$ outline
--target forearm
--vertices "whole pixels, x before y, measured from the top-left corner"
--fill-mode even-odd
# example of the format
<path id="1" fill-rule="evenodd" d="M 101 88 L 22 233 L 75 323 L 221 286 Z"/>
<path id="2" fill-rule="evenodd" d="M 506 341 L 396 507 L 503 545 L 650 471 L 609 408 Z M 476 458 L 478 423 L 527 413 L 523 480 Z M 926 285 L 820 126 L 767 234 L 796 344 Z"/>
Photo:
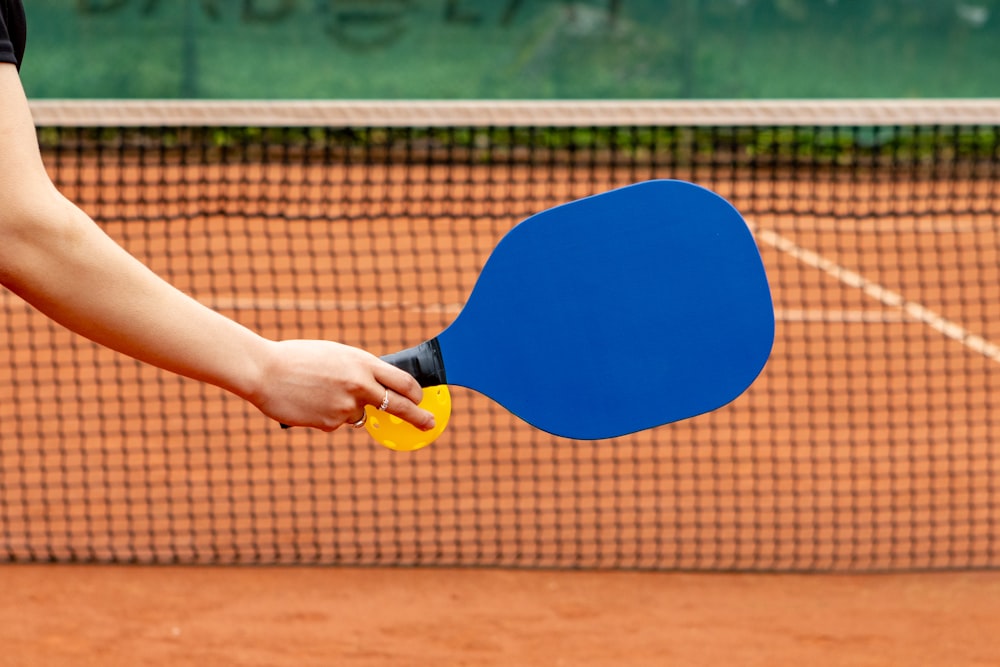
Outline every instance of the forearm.
<path id="1" fill-rule="evenodd" d="M 34 127 L 14 67 L 0 64 L 0 282 L 59 323 L 103 345 L 171 371 L 220 386 L 246 398 L 253 394 L 267 341 L 191 299 L 161 279 L 107 236 L 86 214 L 59 193 L 47 176 L 34 136 Z"/>
<path id="2" fill-rule="evenodd" d="M 254 393 L 267 342 L 256 334 L 200 304 L 161 279 L 110 239 L 84 213 L 52 189 L 36 192 L 30 219 L 20 225 L 6 225 L 2 253 L 3 281 L 6 286 L 60 324 L 103 345 L 175 373 L 215 384 L 246 398 Z"/>
<path id="3" fill-rule="evenodd" d="M 330 430 L 355 419 L 366 404 L 378 405 L 392 392 L 392 413 L 425 429 L 433 427 L 433 415 L 417 407 L 422 391 L 414 378 L 362 350 L 329 341 L 270 341 L 192 299 L 160 278 L 119 246 L 80 210 L 53 190 L 36 198 L 31 214 L 7 215 L 0 208 L 0 282 L 60 324 L 103 345 L 163 369 L 221 387 L 253 403 L 266 414 L 283 423 Z"/>

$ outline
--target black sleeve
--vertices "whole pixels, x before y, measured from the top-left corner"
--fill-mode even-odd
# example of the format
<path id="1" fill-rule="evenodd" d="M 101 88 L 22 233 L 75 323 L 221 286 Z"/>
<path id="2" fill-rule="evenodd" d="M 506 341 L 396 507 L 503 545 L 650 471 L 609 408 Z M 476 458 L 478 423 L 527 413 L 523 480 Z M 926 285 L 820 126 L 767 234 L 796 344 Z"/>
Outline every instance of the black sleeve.
<path id="1" fill-rule="evenodd" d="M 0 0 L 0 62 L 12 63 L 20 67 L 23 57 L 26 39 L 26 23 L 22 0 Z"/>

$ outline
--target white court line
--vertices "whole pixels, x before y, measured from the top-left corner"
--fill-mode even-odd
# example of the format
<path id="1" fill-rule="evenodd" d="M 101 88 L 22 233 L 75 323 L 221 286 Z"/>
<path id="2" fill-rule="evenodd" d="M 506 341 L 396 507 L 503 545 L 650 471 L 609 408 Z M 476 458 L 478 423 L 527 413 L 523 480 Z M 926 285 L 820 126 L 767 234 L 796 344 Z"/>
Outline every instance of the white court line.
<path id="1" fill-rule="evenodd" d="M 463 304 L 442 304 L 438 303 L 422 304 L 403 302 L 368 300 L 364 301 L 321 299 L 296 299 L 229 296 L 201 299 L 203 303 L 215 309 L 226 310 L 251 310 L 351 312 L 381 309 L 423 313 L 441 313 L 455 316 L 461 311 Z M 908 322 L 912 320 L 903 313 L 897 311 L 875 310 L 793 309 L 776 309 L 775 314 L 776 319 L 789 322 L 886 323 Z"/>
<path id="2" fill-rule="evenodd" d="M 248 310 L 354 312 L 380 309 L 422 313 L 441 313 L 456 316 L 464 305 L 460 303 L 448 304 L 435 303 L 421 304 L 406 302 L 363 300 L 301 299 L 229 296 L 202 299 L 203 303 L 215 309 L 230 310 Z M 895 323 L 913 321 L 903 313 L 897 311 L 875 310 L 791 309 L 779 309 L 774 312 L 777 320 L 791 322 L 844 322 Z"/>
<path id="3" fill-rule="evenodd" d="M 773 231 L 759 228 L 755 233 L 757 238 L 778 250 L 786 253 L 805 264 L 824 272 L 850 287 L 854 287 L 888 307 L 898 309 L 914 320 L 923 323 L 941 334 L 994 361 L 1000 363 L 1000 347 L 973 333 L 918 303 L 906 300 L 903 296 L 863 277 L 858 273 L 841 266 L 817 253 L 802 247 Z"/>
<path id="4" fill-rule="evenodd" d="M 984 234 L 997 232 L 997 225 L 995 221 L 984 214 L 981 221 L 976 218 L 962 219 L 944 223 L 939 217 L 929 220 L 916 219 L 908 222 L 897 217 L 888 218 L 875 214 L 864 220 L 837 218 L 828 214 L 815 216 L 809 223 L 809 230 L 817 232 L 846 232 L 879 234 L 884 233 L 951 234 Z M 793 231 L 802 227 L 801 219 L 781 221 L 780 217 L 769 226 L 776 231 Z"/>
<path id="5" fill-rule="evenodd" d="M 911 322 L 914 321 L 904 313 L 897 310 L 872 310 L 860 309 L 848 310 L 826 309 L 775 309 L 775 320 L 786 322 L 853 323 L 876 323 L 881 324 Z"/>
<path id="6" fill-rule="evenodd" d="M 413 313 L 445 314 L 454 317 L 460 313 L 464 303 L 421 303 L 369 300 L 349 300 L 267 297 L 255 297 L 228 295 L 198 297 L 200 302 L 216 310 L 229 310 L 246 311 L 263 310 L 280 311 L 351 312 L 378 310 L 401 310 Z M 776 320 L 787 322 L 840 323 L 889 323 L 912 322 L 912 318 L 900 310 L 834 309 L 775 309 Z M 5 290 L 0 290 L 0 306 L 7 308 L 16 304 L 27 309 L 27 304 L 17 296 Z"/>
<path id="7" fill-rule="evenodd" d="M 860 289 L 893 310 L 776 309 L 775 314 L 777 320 L 787 322 L 877 323 L 921 322 L 977 352 L 1000 363 L 1000 348 L 915 302 L 906 301 L 903 297 L 809 250 L 770 230 L 756 230 L 758 239 L 814 268 L 824 271 L 849 286 Z M 399 309 L 410 312 L 427 313 L 441 313 L 455 317 L 461 310 L 464 304 L 422 304 L 390 301 L 228 296 L 217 296 L 198 299 L 210 307 L 222 310 L 250 310 L 351 312 L 384 309 Z M 0 290 L 0 306 L 8 307 L 14 303 L 25 304 L 19 298 L 5 290 Z"/>
<path id="8" fill-rule="evenodd" d="M 344 312 L 366 311 L 382 309 L 402 310 L 412 312 L 458 314 L 464 304 L 422 304 L 406 302 L 371 300 L 347 300 L 269 297 L 216 296 L 198 299 L 203 303 L 214 309 L 230 310 L 321 311 Z"/>
<path id="9" fill-rule="evenodd" d="M 228 310 L 248 310 L 354 312 L 380 309 L 424 313 L 440 313 L 457 316 L 463 307 L 462 303 L 444 304 L 438 303 L 420 304 L 405 302 L 366 300 L 362 301 L 348 300 L 218 296 L 202 299 L 203 303 L 215 309 Z M 913 321 L 905 313 L 898 311 L 856 309 L 852 310 L 820 309 L 776 309 L 775 316 L 778 321 L 795 322 L 870 323 L 896 323 Z"/>

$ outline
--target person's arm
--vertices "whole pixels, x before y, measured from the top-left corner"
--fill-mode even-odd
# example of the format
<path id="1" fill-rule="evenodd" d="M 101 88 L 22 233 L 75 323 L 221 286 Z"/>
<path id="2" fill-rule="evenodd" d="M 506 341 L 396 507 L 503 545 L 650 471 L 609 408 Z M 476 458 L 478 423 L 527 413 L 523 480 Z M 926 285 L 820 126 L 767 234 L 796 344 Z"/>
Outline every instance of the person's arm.
<path id="1" fill-rule="evenodd" d="M 253 403 L 266 415 L 285 424 L 331 430 L 362 417 L 365 404 L 380 405 L 388 388 L 390 399 L 388 411 L 425 429 L 433 426 L 433 415 L 417 407 L 422 391 L 413 377 L 360 349 L 327 341 L 270 341 L 192 299 L 164 281 L 112 240 L 83 212 L 56 190 L 43 166 L 27 101 L 14 65 L 0 64 L 0 282 L 53 320 L 98 343 L 160 368 L 223 388 Z"/>

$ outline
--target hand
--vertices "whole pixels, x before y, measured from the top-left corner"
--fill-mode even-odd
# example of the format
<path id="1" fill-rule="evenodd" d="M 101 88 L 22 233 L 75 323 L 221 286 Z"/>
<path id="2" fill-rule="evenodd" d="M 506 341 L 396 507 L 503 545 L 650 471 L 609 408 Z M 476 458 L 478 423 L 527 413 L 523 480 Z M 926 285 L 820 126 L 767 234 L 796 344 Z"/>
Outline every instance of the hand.
<path id="1" fill-rule="evenodd" d="M 416 406 L 422 398 L 422 389 L 412 376 L 363 350 L 334 342 L 310 340 L 267 342 L 265 358 L 259 365 L 260 370 L 256 389 L 245 397 L 266 415 L 286 425 L 312 427 L 328 432 L 362 419 L 365 405 L 380 405 L 388 392 L 389 402 L 387 411 L 423 430 L 428 430 L 434 427 L 434 415 Z"/>

